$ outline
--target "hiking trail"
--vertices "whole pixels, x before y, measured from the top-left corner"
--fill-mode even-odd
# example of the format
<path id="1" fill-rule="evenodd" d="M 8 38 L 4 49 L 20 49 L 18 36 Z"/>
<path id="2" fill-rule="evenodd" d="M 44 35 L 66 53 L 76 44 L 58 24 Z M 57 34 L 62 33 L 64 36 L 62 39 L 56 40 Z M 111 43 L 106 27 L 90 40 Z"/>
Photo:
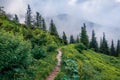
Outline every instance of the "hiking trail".
<path id="1" fill-rule="evenodd" d="M 53 70 L 45 80 L 54 80 L 54 79 L 57 75 L 60 70 L 60 69 L 62 58 L 61 59 L 62 55 L 61 49 L 56 50 L 58 51 L 58 53 L 56 57 L 57 59 L 57 63 L 54 69 Z"/>

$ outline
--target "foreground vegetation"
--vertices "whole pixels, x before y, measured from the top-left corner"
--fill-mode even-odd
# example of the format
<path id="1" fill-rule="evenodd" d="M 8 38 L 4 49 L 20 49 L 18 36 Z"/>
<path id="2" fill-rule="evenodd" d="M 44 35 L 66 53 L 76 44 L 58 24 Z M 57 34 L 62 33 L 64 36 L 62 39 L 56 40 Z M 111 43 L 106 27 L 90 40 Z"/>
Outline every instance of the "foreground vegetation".
<path id="1" fill-rule="evenodd" d="M 67 46 L 66 46 L 62 48 L 63 53 L 62 60 L 63 60 L 62 63 L 61 70 L 56 78 L 56 80 L 120 80 L 120 58 L 116 58 L 116 57 L 109 56 L 99 53 L 97 53 L 91 50 L 83 50 L 83 51 L 80 49 L 87 49 L 81 44 L 74 45 L 72 44 Z"/>
<path id="2" fill-rule="evenodd" d="M 0 80 L 35 80 L 44 80 L 52 70 L 56 64 L 56 49 L 58 46 L 59 41 L 53 36 L 51 36 L 49 32 L 40 30 L 39 28 L 35 28 L 31 29 L 26 26 L 15 22 L 10 20 L 5 16 L 7 15 L 0 15 Z"/>

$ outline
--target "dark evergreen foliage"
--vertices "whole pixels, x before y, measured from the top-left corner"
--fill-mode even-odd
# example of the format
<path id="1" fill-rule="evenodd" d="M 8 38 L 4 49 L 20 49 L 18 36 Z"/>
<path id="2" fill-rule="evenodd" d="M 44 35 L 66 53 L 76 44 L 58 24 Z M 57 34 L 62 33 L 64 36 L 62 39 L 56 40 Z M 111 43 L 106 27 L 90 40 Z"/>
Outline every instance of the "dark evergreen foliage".
<path id="1" fill-rule="evenodd" d="M 107 41 L 105 37 L 105 33 L 103 33 L 103 39 L 101 39 L 100 46 L 100 52 L 105 54 L 109 55 L 109 49 Z"/>
<path id="2" fill-rule="evenodd" d="M 78 37 L 77 35 L 76 43 L 79 43 L 80 41 L 79 35 Z"/>
<path id="3" fill-rule="evenodd" d="M 13 19 L 14 22 L 19 23 L 19 19 L 17 15 L 15 14 L 14 18 Z"/>
<path id="4" fill-rule="evenodd" d="M 117 43 L 116 55 L 114 56 L 119 56 L 120 54 L 120 40 L 118 40 Z"/>
<path id="5" fill-rule="evenodd" d="M 86 29 L 86 25 L 84 23 L 84 25 L 81 29 L 81 33 L 80 38 L 81 36 L 80 40 L 87 48 L 89 45 L 89 41 Z"/>
<path id="6" fill-rule="evenodd" d="M 36 26 L 40 28 L 41 28 L 42 19 L 40 13 L 38 12 L 36 12 L 36 19 L 35 26 Z"/>
<path id="7" fill-rule="evenodd" d="M 62 38 L 64 45 L 67 45 L 68 43 L 67 37 L 64 31 L 63 34 Z"/>
<path id="8" fill-rule="evenodd" d="M 110 51 L 110 55 L 115 56 L 116 54 L 114 44 L 113 39 L 112 41 Z"/>
<path id="9" fill-rule="evenodd" d="M 46 28 L 46 23 L 44 19 L 42 21 L 42 30 L 44 30 L 45 32 Z"/>
<path id="10" fill-rule="evenodd" d="M 75 40 L 72 34 L 70 37 L 70 44 L 76 43 L 75 42 Z"/>
<path id="11" fill-rule="evenodd" d="M 55 25 L 52 19 L 51 21 L 49 31 L 51 35 L 53 35 L 59 38 L 59 36 Z"/>
<path id="12" fill-rule="evenodd" d="M 32 17 L 31 13 L 32 15 L 31 9 L 29 4 L 27 10 L 27 11 L 25 19 L 25 24 L 29 27 L 31 28 L 32 26 Z"/>
<path id="13" fill-rule="evenodd" d="M 39 12 L 36 12 L 36 16 L 35 25 L 36 26 L 42 30 L 44 30 L 45 32 L 46 28 L 46 23 L 43 17 L 41 16 Z"/>
<path id="14" fill-rule="evenodd" d="M 1 15 L 5 15 L 5 11 L 2 9 L 5 7 L 1 6 L 0 7 L 0 15 L 3 14 Z"/>
<path id="15" fill-rule="evenodd" d="M 92 38 L 90 42 L 90 48 L 95 49 L 93 50 L 98 51 L 98 43 L 96 39 L 94 29 L 92 32 Z"/>

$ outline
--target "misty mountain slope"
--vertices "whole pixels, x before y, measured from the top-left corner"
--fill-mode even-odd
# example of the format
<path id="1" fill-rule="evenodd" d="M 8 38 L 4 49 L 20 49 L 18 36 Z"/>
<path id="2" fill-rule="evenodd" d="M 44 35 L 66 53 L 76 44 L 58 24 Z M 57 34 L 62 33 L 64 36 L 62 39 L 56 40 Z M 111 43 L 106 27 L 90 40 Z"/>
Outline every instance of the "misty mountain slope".
<path id="1" fill-rule="evenodd" d="M 86 20 L 78 17 L 77 19 L 77 17 L 73 17 L 72 15 L 66 13 L 62 13 L 55 16 L 47 17 L 46 18 L 47 26 L 49 26 L 49 23 L 51 19 L 53 19 L 55 23 L 59 33 L 60 33 L 61 36 L 64 30 L 65 31 L 69 39 L 70 35 L 74 35 L 75 37 L 80 34 L 81 28 L 85 22 L 87 28 L 87 32 L 89 36 L 91 36 L 91 33 L 93 29 L 94 29 L 96 33 L 97 38 L 98 42 L 102 36 L 100 35 L 103 35 L 103 31 L 104 32 L 108 35 L 105 37 L 107 37 L 109 42 L 111 42 L 112 39 L 115 40 L 119 39 L 120 35 L 115 35 L 119 33 L 119 28 L 118 28 L 114 26 L 109 26 L 100 24 Z M 90 37 L 88 38 L 90 39 Z"/>
<path id="2" fill-rule="evenodd" d="M 69 45 L 62 48 L 63 55 L 62 58 L 62 63 L 61 72 L 60 70 L 58 77 L 57 75 L 56 80 L 66 80 L 64 79 L 69 80 L 120 80 L 120 58 L 113 57 L 109 56 L 99 53 L 97 53 L 91 50 L 83 50 L 82 52 L 78 52 L 76 48 L 74 47 L 77 45 Z"/>
<path id="3" fill-rule="evenodd" d="M 65 31 L 68 37 L 71 35 L 75 35 L 73 36 L 79 35 L 81 28 L 83 25 L 85 23 L 87 27 L 87 28 L 89 35 L 92 30 L 93 29 L 98 30 L 98 28 L 96 27 L 102 28 L 102 26 L 93 22 L 92 22 L 82 19 L 74 17 L 73 17 L 70 15 L 66 13 L 62 13 L 64 14 L 55 15 L 57 16 L 47 17 L 46 20 L 48 25 L 49 25 L 49 21 L 52 19 L 53 19 L 60 34 L 61 36 L 62 34 L 62 32 Z"/>

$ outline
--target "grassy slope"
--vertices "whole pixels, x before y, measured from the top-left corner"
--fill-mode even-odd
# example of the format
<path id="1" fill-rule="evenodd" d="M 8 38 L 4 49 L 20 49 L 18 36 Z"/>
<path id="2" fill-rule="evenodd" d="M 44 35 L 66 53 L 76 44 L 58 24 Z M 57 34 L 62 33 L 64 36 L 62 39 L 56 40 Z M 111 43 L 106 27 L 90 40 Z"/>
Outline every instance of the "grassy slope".
<path id="1" fill-rule="evenodd" d="M 24 25 L 18 24 L 11 21 L 7 18 L 8 17 L 2 16 L 0 14 L 0 24 L 3 24 L 1 25 L 0 25 L 0 29 L 1 33 L 3 31 L 6 35 L 6 33 L 16 37 L 19 36 L 22 38 L 23 38 L 25 39 L 22 40 L 26 41 L 31 42 L 28 38 L 27 40 L 25 37 L 29 35 L 32 36 L 30 35 L 34 36 L 33 39 L 35 38 L 39 40 L 40 40 L 39 36 L 44 35 L 45 35 L 45 38 L 47 41 L 44 45 L 45 50 L 48 46 L 49 45 L 56 45 L 57 47 L 56 41 L 57 41 L 54 36 L 51 36 L 47 31 L 43 31 L 39 29 L 35 28 L 37 29 L 30 29 L 28 28 Z M 22 79 L 26 79 L 33 80 L 33 79 L 38 80 L 44 80 L 52 70 L 53 69 L 55 65 L 57 60 L 56 59 L 56 51 L 52 52 L 47 52 L 47 56 L 45 58 L 37 60 L 37 59 L 32 58 L 33 61 L 32 62 L 30 66 L 29 67 L 29 71 L 32 71 L 33 74 L 26 74 L 27 76 L 22 77 Z M 29 78 L 27 77 L 31 77 L 31 79 Z M 32 46 L 32 43 L 31 44 Z"/>
<path id="2" fill-rule="evenodd" d="M 91 50 L 83 51 L 83 53 L 79 53 L 75 48 L 74 50 L 74 45 L 70 45 L 62 48 L 63 52 L 63 61 L 68 60 L 66 59 L 71 59 L 75 61 L 78 65 L 78 69 L 80 77 L 80 80 L 120 80 L 120 59 L 113 57 L 107 56 L 102 54 L 98 54 Z M 36 38 L 38 38 L 38 34 L 39 35 L 45 34 L 46 35 L 46 39 L 49 40 L 45 45 L 47 48 L 47 45 L 56 44 L 55 39 L 55 38 L 48 33 L 45 32 L 38 29 L 35 29 L 31 30 L 27 28 L 23 25 L 17 24 L 8 20 L 7 18 L 3 17 L 0 16 L 0 23 L 2 23 L 2 26 L 0 26 L 0 31 L 4 31 L 3 30 L 14 36 L 19 36 L 19 35 L 23 37 L 23 38 L 27 35 L 31 34 Z M 43 59 L 38 60 L 34 59 L 33 58 L 33 63 L 29 66 L 29 70 L 30 70 L 36 74 L 30 76 L 30 77 L 34 76 L 32 77 L 36 80 L 44 80 L 47 75 L 51 72 L 54 67 L 56 62 L 56 57 L 55 59 L 56 54 L 55 50 L 54 52 L 48 52 L 46 57 Z M 66 74 L 66 76 L 69 75 L 66 70 L 64 65 L 62 64 L 61 72 L 59 74 L 56 79 L 57 80 L 61 80 Z M 22 78 L 24 79 L 28 79 L 27 76 L 26 78 Z M 24 41 L 27 41 L 25 38 Z"/>
<path id="3" fill-rule="evenodd" d="M 74 45 L 68 45 L 70 46 L 66 46 L 62 48 L 63 54 L 62 59 L 63 57 L 63 63 L 64 63 L 65 60 L 70 59 L 75 60 L 78 65 L 78 69 L 80 78 L 78 79 L 74 79 L 77 80 L 120 80 L 120 58 L 117 58 L 105 55 L 98 53 L 95 52 L 91 50 L 86 50 L 82 52 L 84 53 L 79 53 L 74 47 Z M 57 80 L 65 79 L 65 75 L 68 76 L 69 76 L 69 74 L 70 72 L 67 73 L 67 70 L 65 68 L 66 66 L 64 64 L 62 64 L 61 71 L 58 75 L 56 79 Z M 69 80 L 73 80 L 72 78 Z"/>

